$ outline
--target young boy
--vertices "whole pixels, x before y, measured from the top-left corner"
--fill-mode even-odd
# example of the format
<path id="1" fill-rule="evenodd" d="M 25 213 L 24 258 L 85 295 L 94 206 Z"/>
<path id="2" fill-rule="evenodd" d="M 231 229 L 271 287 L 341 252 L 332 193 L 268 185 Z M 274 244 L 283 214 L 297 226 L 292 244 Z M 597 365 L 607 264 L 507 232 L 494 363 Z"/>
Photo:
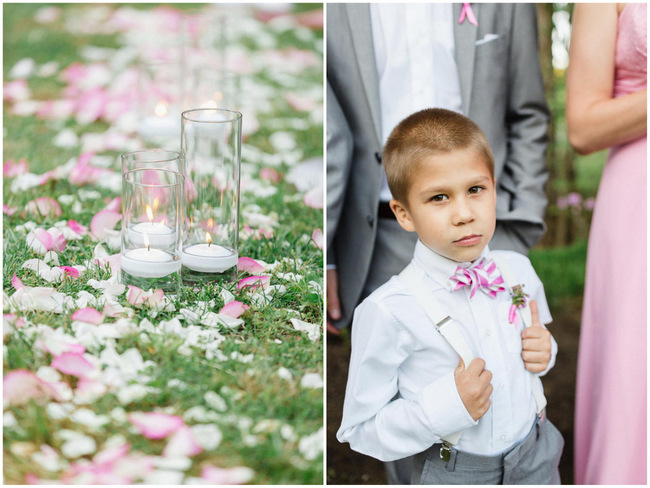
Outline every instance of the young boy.
<path id="1" fill-rule="evenodd" d="M 496 187 L 493 156 L 484 134 L 473 121 L 457 113 L 441 109 L 427 109 L 409 116 L 393 130 L 384 148 L 383 159 L 392 195 L 391 207 L 403 229 L 416 232 L 419 238 L 411 264 L 368 297 L 355 311 L 352 329 L 352 351 L 342 424 L 336 436 L 340 442 L 350 442 L 351 448 L 386 462 L 415 455 L 411 482 L 418 484 L 560 484 L 558 465 L 564 442 L 560 433 L 544 416 L 545 401 L 539 378 L 554 365 L 557 345 L 544 325 L 551 321 L 542 284 L 525 256 L 509 251 L 490 251 L 488 245 L 496 226 Z"/>

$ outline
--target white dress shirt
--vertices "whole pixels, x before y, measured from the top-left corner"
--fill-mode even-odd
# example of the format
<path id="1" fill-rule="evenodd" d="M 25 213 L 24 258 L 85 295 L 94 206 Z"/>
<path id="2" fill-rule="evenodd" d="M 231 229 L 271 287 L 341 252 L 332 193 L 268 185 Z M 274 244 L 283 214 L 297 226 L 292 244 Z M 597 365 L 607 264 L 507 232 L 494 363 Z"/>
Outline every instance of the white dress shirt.
<path id="1" fill-rule="evenodd" d="M 352 352 L 342 422 L 336 438 L 341 442 L 349 442 L 352 449 L 384 461 L 396 460 L 422 452 L 445 436 L 464 429 L 463 434 L 457 446 L 459 450 L 482 455 L 494 455 L 505 451 L 526 437 L 536 417 L 536 407 L 531 388 L 532 375 L 525 369 L 521 354 L 521 320 L 518 327 L 508 322 L 508 313 L 513 301 L 507 291 L 498 293 L 497 298 L 491 298 L 479 289 L 470 301 L 468 287 L 453 292 L 449 278 L 460 264 L 434 253 L 418 240 L 412 262 L 428 289 L 461 328 L 475 357 L 483 358 L 492 374 L 493 391 L 489 411 L 476 423 L 463 405 L 454 380 L 454 371 L 459 362 L 458 355 L 437 331 L 404 282 L 397 275 L 373 293 L 356 309 L 352 329 Z M 542 284 L 526 256 L 510 251 L 492 251 L 505 257 L 530 299 L 537 300 L 541 324 L 548 324 L 551 319 Z M 552 358 L 544 374 L 554 365 L 558 345 L 552 339 Z M 490 256 L 487 246 L 480 257 Z"/>
<path id="2" fill-rule="evenodd" d="M 436 107 L 462 112 L 462 104 L 457 65 L 454 57 L 453 8 L 451 3 L 427 3 L 395 4 L 371 3 L 370 7 L 373 42 L 379 87 L 382 133 L 382 144 L 384 144 L 394 127 L 407 116 L 422 109 Z M 388 202 L 392 197 L 385 178 L 384 178 L 380 199 Z"/>

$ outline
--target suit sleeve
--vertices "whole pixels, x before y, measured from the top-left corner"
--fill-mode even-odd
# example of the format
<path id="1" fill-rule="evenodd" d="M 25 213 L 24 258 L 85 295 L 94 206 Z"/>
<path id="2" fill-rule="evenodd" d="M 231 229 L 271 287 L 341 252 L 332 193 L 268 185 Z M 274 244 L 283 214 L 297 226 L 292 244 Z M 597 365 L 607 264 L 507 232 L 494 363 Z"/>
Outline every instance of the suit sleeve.
<path id="1" fill-rule="evenodd" d="M 333 244 L 338 224 L 343 207 L 353 153 L 353 138 L 347 120 L 334 91 L 328 80 L 327 87 L 327 252 L 328 265 L 336 264 L 336 259 L 333 250 Z"/>
<path id="2" fill-rule="evenodd" d="M 410 353 L 410 335 L 401 327 L 390 313 L 380 305 L 365 300 L 356 310 L 352 330 L 352 352 L 344 405 L 343 418 L 337 437 L 340 442 L 349 442 L 352 449 L 383 461 L 392 461 L 422 452 L 445 436 L 477 425 L 465 408 L 456 388 L 453 371 L 425 386 L 414 399 L 395 398 L 398 392 L 398 369 Z"/>
<path id="3" fill-rule="evenodd" d="M 548 143 L 547 130 L 550 116 L 546 103 L 543 81 L 538 58 L 536 4 L 520 4 L 513 4 L 514 13 L 512 17 L 509 67 L 508 108 L 506 114 L 506 122 L 508 133 L 508 153 L 504 174 L 513 196 L 509 213 L 500 219 L 508 237 L 519 240 L 527 250 L 540 240 L 545 230 L 544 215 L 547 203 L 545 184 L 548 178 L 548 172 L 545 160 L 545 153 Z M 514 245 L 515 251 L 520 246 Z"/>

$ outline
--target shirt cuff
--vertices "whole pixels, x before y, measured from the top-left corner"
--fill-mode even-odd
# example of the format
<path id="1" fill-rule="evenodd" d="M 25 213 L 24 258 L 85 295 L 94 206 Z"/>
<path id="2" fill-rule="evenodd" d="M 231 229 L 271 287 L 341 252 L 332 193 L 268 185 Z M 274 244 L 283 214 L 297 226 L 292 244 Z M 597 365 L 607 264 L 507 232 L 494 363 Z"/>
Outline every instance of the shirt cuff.
<path id="1" fill-rule="evenodd" d="M 430 425 L 431 431 L 439 437 L 443 437 L 466 429 L 477 425 L 479 421 L 474 421 L 464 405 L 457 390 L 453 371 L 448 374 L 428 385 L 420 392 L 416 400 L 425 413 Z"/>

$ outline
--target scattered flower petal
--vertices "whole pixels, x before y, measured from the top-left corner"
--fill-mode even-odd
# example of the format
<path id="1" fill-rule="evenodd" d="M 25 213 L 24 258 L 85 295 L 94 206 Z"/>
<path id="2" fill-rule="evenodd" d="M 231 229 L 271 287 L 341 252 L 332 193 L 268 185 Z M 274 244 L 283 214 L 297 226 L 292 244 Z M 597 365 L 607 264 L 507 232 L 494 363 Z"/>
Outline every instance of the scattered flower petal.
<path id="1" fill-rule="evenodd" d="M 220 468 L 209 465 L 203 467 L 201 474 L 201 478 L 211 484 L 220 485 L 228 485 L 243 484 L 249 482 L 254 477 L 254 471 L 251 469 L 246 467 Z"/>
<path id="2" fill-rule="evenodd" d="M 50 197 L 40 197 L 27 203 L 26 209 L 29 213 L 45 217 L 49 216 L 54 217 L 58 217 L 62 215 L 62 210 L 60 204 L 54 199 Z"/>
<path id="3" fill-rule="evenodd" d="M 104 315 L 98 311 L 89 307 L 85 307 L 87 308 L 80 309 L 73 313 L 71 317 L 72 321 L 79 321 L 97 325 L 103 323 Z"/>
<path id="4" fill-rule="evenodd" d="M 92 219 L 90 225 L 91 234 L 98 240 L 105 239 L 108 235 L 108 231 L 113 230 L 122 217 L 121 213 L 111 210 L 104 209 L 98 212 Z"/>
<path id="5" fill-rule="evenodd" d="M 62 373 L 78 377 L 86 377 L 90 374 L 95 371 L 95 367 L 80 353 L 68 352 L 54 358 L 51 365 L 54 368 L 62 372 Z"/>
<path id="6" fill-rule="evenodd" d="M 18 369 L 8 372 L 3 379 L 3 400 L 5 405 L 22 405 L 33 399 L 39 402 L 45 402 L 51 399 L 58 399 L 58 395 L 52 385 L 46 382 L 31 372 L 23 369 Z"/>
<path id="7" fill-rule="evenodd" d="M 238 270 L 250 273 L 257 273 L 265 271 L 265 267 L 255 260 L 251 258 L 247 257 L 240 257 L 238 260 Z"/>
<path id="8" fill-rule="evenodd" d="M 232 301 L 224 306 L 219 312 L 219 314 L 227 315 L 234 318 L 238 318 L 250 307 L 239 301 Z"/>
<path id="9" fill-rule="evenodd" d="M 324 205 L 324 197 L 322 185 L 311 189 L 305 194 L 304 199 L 304 203 L 308 206 L 315 209 L 322 209 Z"/>
<path id="10" fill-rule="evenodd" d="M 321 334 L 321 326 L 317 324 L 312 324 L 295 318 L 289 319 L 295 330 L 301 331 L 305 331 L 310 341 L 315 341 L 319 339 Z"/>
<path id="11" fill-rule="evenodd" d="M 150 439 L 163 439 L 185 426 L 183 419 L 178 416 L 155 412 L 143 413 L 145 412 L 133 412 L 128 416 L 128 420 L 132 424 L 139 430 L 141 434 Z"/>
<path id="12" fill-rule="evenodd" d="M 184 425 L 173 433 L 168 443 L 163 452 L 163 456 L 172 458 L 181 457 L 191 457 L 203 451 L 203 448 L 196 442 L 191 429 Z"/>
<path id="13" fill-rule="evenodd" d="M 266 276 L 250 276 L 239 281 L 236 287 L 240 290 L 244 288 L 249 288 L 253 290 L 256 290 L 260 288 L 264 288 L 268 287 L 270 281 L 270 277 Z"/>

